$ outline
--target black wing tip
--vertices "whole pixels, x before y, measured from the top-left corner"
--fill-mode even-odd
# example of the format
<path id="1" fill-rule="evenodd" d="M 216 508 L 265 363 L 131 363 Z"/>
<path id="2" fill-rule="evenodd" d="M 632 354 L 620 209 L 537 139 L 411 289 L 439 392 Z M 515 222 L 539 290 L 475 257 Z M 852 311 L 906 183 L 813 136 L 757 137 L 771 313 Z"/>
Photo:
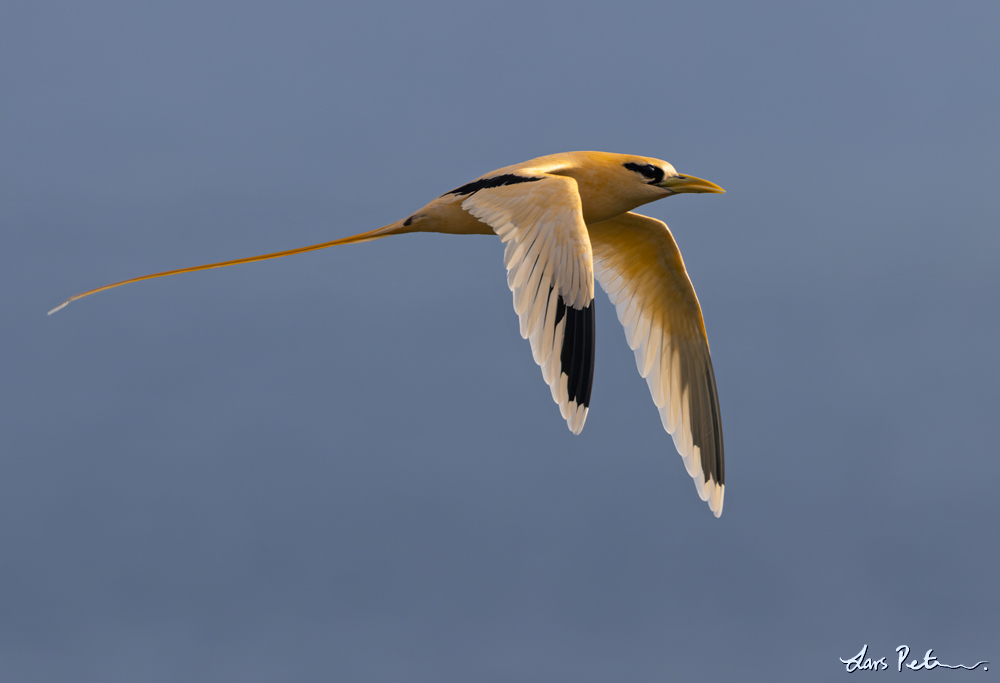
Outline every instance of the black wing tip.
<path id="1" fill-rule="evenodd" d="M 714 372 L 710 356 L 706 360 L 705 385 L 709 410 L 711 418 L 711 424 L 707 426 L 708 438 L 703 439 L 704 444 L 698 444 L 703 454 L 702 468 L 706 476 L 710 475 L 718 485 L 725 485 L 724 445 L 719 401 Z M 712 448 L 706 448 L 710 441 Z"/>
<path id="2" fill-rule="evenodd" d="M 566 306 L 561 294 L 558 299 L 556 318 L 556 325 L 565 317 L 566 321 L 560 359 L 561 373 L 567 375 L 568 400 L 588 408 L 592 392 L 595 356 L 596 321 L 593 298 L 584 309 Z"/>

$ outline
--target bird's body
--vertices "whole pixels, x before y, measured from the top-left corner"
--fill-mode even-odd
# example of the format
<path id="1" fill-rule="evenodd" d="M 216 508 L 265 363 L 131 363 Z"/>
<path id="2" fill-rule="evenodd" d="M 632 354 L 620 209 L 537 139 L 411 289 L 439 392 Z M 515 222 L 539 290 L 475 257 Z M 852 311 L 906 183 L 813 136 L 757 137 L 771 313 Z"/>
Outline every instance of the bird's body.
<path id="1" fill-rule="evenodd" d="M 724 192 L 717 185 L 697 178 L 679 175 L 669 163 L 653 158 L 597 152 L 573 152 L 546 156 L 496 170 L 444 194 L 407 217 L 379 229 L 308 247 L 144 276 L 102 287 L 73 297 L 52 312 L 81 297 L 127 283 L 168 275 L 256 261 L 412 232 L 460 234 L 498 234 L 507 245 L 504 260 L 523 337 L 530 339 L 532 352 L 571 431 L 580 433 L 589 407 L 594 361 L 594 279 L 598 280 L 615 305 L 641 374 L 646 379 L 665 428 L 671 434 L 701 497 L 718 517 L 723 510 L 724 460 L 722 434 L 715 380 L 700 306 L 673 237 L 663 222 L 630 212 L 641 205 L 681 192 Z"/>
<path id="2" fill-rule="evenodd" d="M 479 185 L 488 184 L 489 179 L 508 177 L 507 184 L 517 185 L 516 179 L 544 179 L 548 176 L 571 178 L 574 182 L 571 189 L 579 197 L 583 222 L 588 225 L 611 219 L 644 204 L 666 196 L 659 188 L 653 189 L 647 184 L 632 183 L 635 173 L 623 167 L 620 159 L 625 158 L 646 162 L 655 160 L 623 155 L 597 152 L 572 152 L 550 155 L 495 170 L 436 199 L 410 217 L 414 220 L 403 232 L 438 232 L 456 234 L 494 234 L 494 230 L 461 208 L 465 199 Z M 558 200 L 560 192 L 553 189 L 553 201 Z M 392 225 L 394 231 L 403 226 Z M 581 164 L 581 159 L 585 159 L 587 164 Z"/>

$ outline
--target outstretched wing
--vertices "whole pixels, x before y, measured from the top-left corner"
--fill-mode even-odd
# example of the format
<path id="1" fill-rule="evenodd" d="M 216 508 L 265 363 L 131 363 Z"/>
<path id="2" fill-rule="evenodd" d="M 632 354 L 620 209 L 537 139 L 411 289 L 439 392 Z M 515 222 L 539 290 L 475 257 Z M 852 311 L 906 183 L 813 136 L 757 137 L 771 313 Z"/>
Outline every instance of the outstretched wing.
<path id="1" fill-rule="evenodd" d="M 593 256 L 576 183 L 572 178 L 544 174 L 507 175 L 487 178 L 457 189 L 449 194 L 468 195 L 462 202 L 462 208 L 492 228 L 506 245 L 504 260 L 522 337 L 529 339 L 534 359 L 541 367 L 543 376 L 571 431 L 576 434 L 582 430 L 589 406 L 594 368 L 594 353 Z"/>
<path id="2" fill-rule="evenodd" d="M 717 517 L 721 515 L 724 495 L 724 449 L 716 384 L 703 318 L 696 294 L 685 269 L 681 255 L 667 226 L 661 221 L 633 213 L 626 213 L 614 219 L 588 226 L 593 247 L 595 275 L 615 306 L 630 346 L 634 351 L 639 372 L 646 380 L 666 431 L 670 433 L 702 500 L 706 500 Z"/>

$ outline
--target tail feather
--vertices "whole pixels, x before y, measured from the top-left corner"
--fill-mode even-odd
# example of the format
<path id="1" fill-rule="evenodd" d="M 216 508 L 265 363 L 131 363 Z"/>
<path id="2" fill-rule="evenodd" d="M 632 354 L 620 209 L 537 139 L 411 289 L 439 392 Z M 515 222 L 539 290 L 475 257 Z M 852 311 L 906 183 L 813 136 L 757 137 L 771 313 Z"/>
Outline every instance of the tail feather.
<path id="1" fill-rule="evenodd" d="M 400 232 L 402 226 L 397 222 L 378 229 L 331 241 L 299 248 L 232 260 L 166 271 L 155 273 L 133 278 L 96 288 L 73 296 L 47 313 L 50 315 L 62 309 L 72 302 L 96 293 L 132 283 L 141 281 L 178 274 L 225 267 L 283 257 L 327 248 L 340 245 L 351 244 L 374 240 Z"/>

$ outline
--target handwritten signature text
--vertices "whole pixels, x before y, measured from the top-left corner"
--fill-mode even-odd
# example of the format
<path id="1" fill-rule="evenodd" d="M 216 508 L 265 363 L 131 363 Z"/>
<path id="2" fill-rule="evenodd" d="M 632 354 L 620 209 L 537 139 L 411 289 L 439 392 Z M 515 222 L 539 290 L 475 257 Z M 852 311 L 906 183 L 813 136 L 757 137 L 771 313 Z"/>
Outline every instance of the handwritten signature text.
<path id="1" fill-rule="evenodd" d="M 938 661 L 937 657 L 933 656 L 933 649 L 927 650 L 922 661 L 915 659 L 907 663 L 906 661 L 911 649 L 905 645 L 900 645 L 895 650 L 898 656 L 897 663 L 897 671 L 901 672 L 904 666 L 912 671 L 925 670 L 930 670 L 940 667 L 951 669 L 957 669 L 974 670 L 983 665 L 983 671 L 988 671 L 988 661 L 981 661 L 972 666 L 962 665 L 951 665 Z M 846 671 L 850 673 L 863 670 L 877 671 L 886 670 L 890 667 L 886 661 L 886 657 L 873 658 L 867 656 L 868 646 L 866 643 L 859 653 L 848 659 L 840 658 L 841 663 L 846 664 Z"/>

